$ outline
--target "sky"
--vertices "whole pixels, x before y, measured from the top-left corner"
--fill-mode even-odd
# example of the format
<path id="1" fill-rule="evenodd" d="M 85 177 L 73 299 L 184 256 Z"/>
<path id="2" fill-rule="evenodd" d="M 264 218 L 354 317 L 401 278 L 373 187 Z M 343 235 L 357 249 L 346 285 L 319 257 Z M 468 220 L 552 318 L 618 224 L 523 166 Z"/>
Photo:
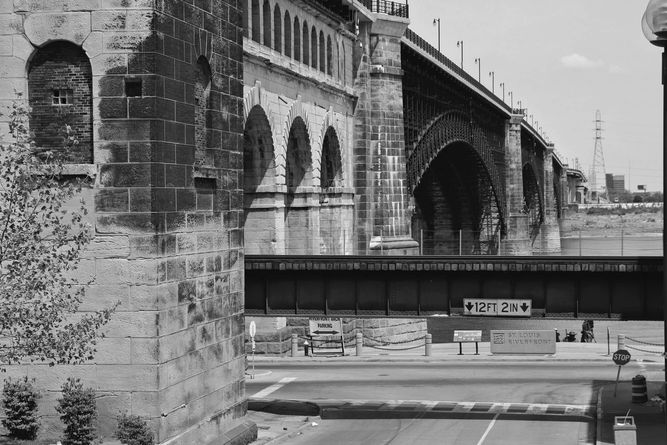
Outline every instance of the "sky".
<path id="1" fill-rule="evenodd" d="M 574 167 L 576 158 L 582 170 L 588 175 L 593 159 L 595 144 L 595 112 L 600 109 L 603 123 L 602 142 L 606 172 L 625 175 L 626 189 L 636 192 L 638 184 L 646 185 L 649 191 L 662 190 L 662 133 L 663 111 L 660 73 L 661 49 L 650 44 L 642 33 L 640 22 L 649 0 L 410 0 L 410 27 L 437 49 L 438 43 L 437 26 L 432 23 L 435 18 L 440 18 L 441 52 L 458 64 L 462 54 L 456 41 L 464 41 L 464 69 L 477 79 L 480 68 L 474 59 L 481 58 L 481 82 L 491 90 L 490 70 L 495 72 L 495 94 L 503 96 L 499 84 L 505 82 L 506 102 L 510 104 L 509 91 L 513 93 L 515 108 L 519 100 L 555 145 L 556 150 L 563 161 Z"/>

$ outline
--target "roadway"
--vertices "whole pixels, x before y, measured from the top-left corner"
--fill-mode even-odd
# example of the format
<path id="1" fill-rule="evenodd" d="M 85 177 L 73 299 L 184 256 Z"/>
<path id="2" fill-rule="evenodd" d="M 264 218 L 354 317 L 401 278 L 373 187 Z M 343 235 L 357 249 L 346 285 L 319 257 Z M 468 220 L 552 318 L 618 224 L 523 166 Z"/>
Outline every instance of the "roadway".
<path id="1" fill-rule="evenodd" d="M 500 412 L 475 415 L 470 408 L 476 402 L 487 402 L 496 406 L 503 404 L 528 404 L 537 411 L 558 405 L 568 405 L 573 408 L 590 407 L 596 404 L 598 387 L 615 379 L 617 368 L 610 361 L 533 361 L 505 359 L 501 360 L 453 360 L 430 362 L 416 358 L 412 361 L 385 361 L 380 357 L 375 361 L 338 363 L 334 362 L 273 362 L 256 364 L 256 378 L 246 380 L 247 393 L 251 397 L 316 401 L 340 400 L 353 401 L 383 401 L 400 405 L 401 401 L 424 401 L 432 406 L 439 402 L 457 402 L 464 409 L 455 416 L 443 416 L 437 419 L 360 418 L 355 412 L 348 416 L 357 418 L 336 420 L 318 419 L 318 427 L 307 428 L 284 443 L 295 444 L 429 444 L 438 443 L 470 445 L 529 444 L 593 444 L 595 424 L 594 415 L 574 418 L 526 414 L 513 416 Z M 650 380 L 662 380 L 662 362 L 633 362 L 622 368 L 620 380 L 629 380 L 640 372 Z M 369 415 L 365 417 L 384 417 Z"/>

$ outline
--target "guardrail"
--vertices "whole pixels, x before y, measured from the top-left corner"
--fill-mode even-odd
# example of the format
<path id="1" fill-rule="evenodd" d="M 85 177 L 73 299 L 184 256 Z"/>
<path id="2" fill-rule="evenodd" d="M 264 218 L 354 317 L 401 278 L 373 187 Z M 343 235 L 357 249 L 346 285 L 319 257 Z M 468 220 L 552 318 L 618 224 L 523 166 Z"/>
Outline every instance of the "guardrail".
<path id="1" fill-rule="evenodd" d="M 398 17 L 407 18 L 409 17 L 409 8 L 407 4 L 386 0 L 360 0 L 363 6 L 364 6 L 371 11 L 376 13 L 385 14 Z"/>

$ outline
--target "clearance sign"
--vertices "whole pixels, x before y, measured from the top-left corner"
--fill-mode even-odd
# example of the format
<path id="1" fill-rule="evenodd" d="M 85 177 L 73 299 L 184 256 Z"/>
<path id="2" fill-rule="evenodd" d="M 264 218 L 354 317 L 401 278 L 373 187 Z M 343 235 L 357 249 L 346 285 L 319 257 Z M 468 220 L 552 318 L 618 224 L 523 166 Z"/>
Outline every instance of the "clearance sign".
<path id="1" fill-rule="evenodd" d="M 469 298 L 464 298 L 463 303 L 464 311 L 464 315 L 485 316 L 511 316 L 515 317 L 520 316 L 527 317 L 531 317 L 532 300 L 528 299 L 491 299 Z"/>

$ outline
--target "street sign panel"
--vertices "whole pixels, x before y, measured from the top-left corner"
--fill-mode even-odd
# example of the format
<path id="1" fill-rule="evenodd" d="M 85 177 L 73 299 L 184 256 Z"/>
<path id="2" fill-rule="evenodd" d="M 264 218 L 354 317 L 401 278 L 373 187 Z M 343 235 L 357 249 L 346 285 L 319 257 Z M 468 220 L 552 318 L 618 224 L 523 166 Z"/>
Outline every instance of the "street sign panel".
<path id="1" fill-rule="evenodd" d="M 516 317 L 520 316 L 527 317 L 531 317 L 532 303 L 532 299 L 493 299 L 471 298 L 463 298 L 464 315 L 485 316 L 512 316 Z"/>
<path id="2" fill-rule="evenodd" d="M 482 332 L 481 330 L 455 330 L 454 333 L 453 342 L 481 342 Z"/>
<path id="3" fill-rule="evenodd" d="M 338 335 L 342 334 L 342 324 L 340 319 L 328 318 L 311 318 L 309 321 L 309 329 L 310 335 L 316 335 L 320 336 L 327 335 Z"/>
<path id="4" fill-rule="evenodd" d="M 623 349 L 619 349 L 613 354 L 612 358 L 615 364 L 621 366 L 625 365 L 626 364 L 630 361 L 631 357 L 631 355 L 629 351 Z"/>

